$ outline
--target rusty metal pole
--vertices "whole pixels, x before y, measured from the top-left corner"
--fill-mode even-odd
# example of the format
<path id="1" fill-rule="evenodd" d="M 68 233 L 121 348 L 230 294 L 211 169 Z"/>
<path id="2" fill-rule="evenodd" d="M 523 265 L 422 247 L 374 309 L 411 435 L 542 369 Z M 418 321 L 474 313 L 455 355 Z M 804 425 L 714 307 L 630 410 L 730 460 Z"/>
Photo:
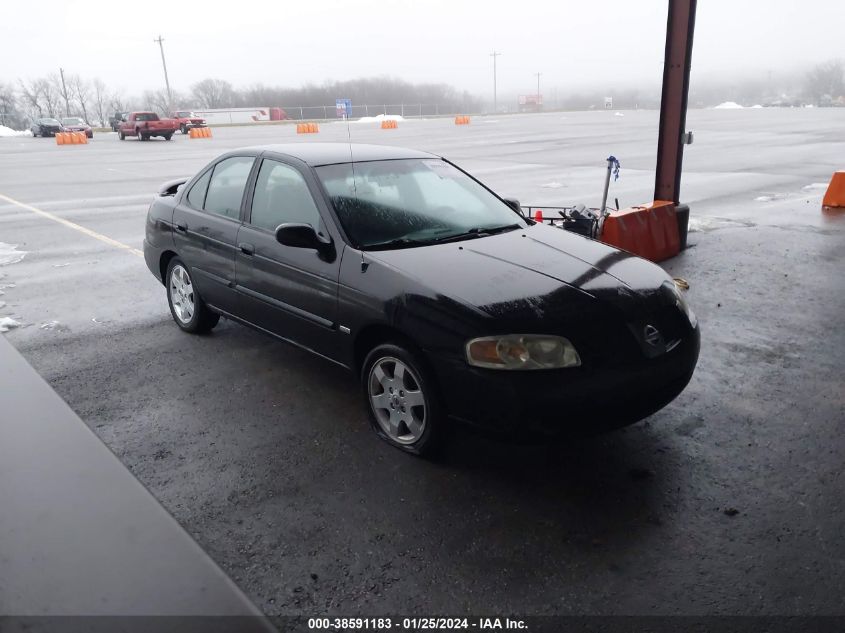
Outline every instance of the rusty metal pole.
<path id="1" fill-rule="evenodd" d="M 685 129 L 695 19 L 697 0 L 669 0 L 664 67 L 654 200 L 671 201 L 679 205 L 683 152 L 683 145 L 692 141 Z"/>

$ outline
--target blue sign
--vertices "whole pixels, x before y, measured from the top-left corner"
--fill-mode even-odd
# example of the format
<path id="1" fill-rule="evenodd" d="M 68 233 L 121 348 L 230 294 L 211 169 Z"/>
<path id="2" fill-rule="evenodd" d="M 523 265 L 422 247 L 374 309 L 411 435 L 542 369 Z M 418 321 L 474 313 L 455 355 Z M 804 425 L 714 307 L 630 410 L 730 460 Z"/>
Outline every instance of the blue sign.
<path id="1" fill-rule="evenodd" d="M 351 117 L 352 113 L 352 104 L 351 99 L 336 99 L 336 110 L 338 118 L 347 118 Z"/>

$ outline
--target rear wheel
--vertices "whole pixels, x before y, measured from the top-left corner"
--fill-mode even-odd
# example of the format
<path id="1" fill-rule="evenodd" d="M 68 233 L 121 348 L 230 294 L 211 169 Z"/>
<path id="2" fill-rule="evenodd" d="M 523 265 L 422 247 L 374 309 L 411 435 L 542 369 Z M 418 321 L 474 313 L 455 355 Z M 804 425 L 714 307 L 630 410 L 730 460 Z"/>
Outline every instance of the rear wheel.
<path id="1" fill-rule="evenodd" d="M 162 137 L 167 141 L 170 141 L 172 137 L 172 133 L 168 133 L 170 134 L 166 134 Z"/>
<path id="2" fill-rule="evenodd" d="M 379 436 L 392 445 L 406 452 L 418 455 L 430 454 L 438 447 L 445 430 L 444 418 L 435 385 L 425 366 L 411 350 L 397 344 L 390 343 L 380 345 L 371 351 L 364 362 L 362 374 L 362 387 L 367 403 L 369 417 L 372 427 Z"/>
<path id="3" fill-rule="evenodd" d="M 188 133 L 188 129 L 186 125 L 184 124 L 182 124 L 180 129 L 182 134 L 185 135 Z"/>
<path id="4" fill-rule="evenodd" d="M 166 278 L 166 284 L 169 307 L 174 320 L 182 330 L 191 333 L 204 333 L 210 331 L 218 322 L 220 317 L 206 306 L 193 284 L 191 276 L 187 266 L 178 257 L 174 257 L 169 263 Z"/>
<path id="5" fill-rule="evenodd" d="M 126 137 L 125 135 L 122 131 L 118 131 L 118 136 L 119 140 L 123 141 Z"/>

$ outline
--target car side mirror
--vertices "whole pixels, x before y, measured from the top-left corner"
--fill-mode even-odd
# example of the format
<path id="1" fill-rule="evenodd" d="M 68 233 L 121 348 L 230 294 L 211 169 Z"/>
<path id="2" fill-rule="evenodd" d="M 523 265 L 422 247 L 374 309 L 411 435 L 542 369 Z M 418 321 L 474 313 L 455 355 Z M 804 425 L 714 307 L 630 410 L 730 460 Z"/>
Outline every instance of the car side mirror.
<path id="1" fill-rule="evenodd" d="M 307 248 L 316 250 L 321 252 L 327 250 L 332 244 L 330 239 L 323 237 L 317 233 L 311 225 L 302 223 L 286 223 L 277 227 L 275 234 L 276 239 L 280 244 L 296 248 Z"/>
<path id="2" fill-rule="evenodd" d="M 504 198 L 503 201 L 514 210 L 521 215 L 523 215 L 522 208 L 520 203 L 517 199 L 511 198 Z"/>

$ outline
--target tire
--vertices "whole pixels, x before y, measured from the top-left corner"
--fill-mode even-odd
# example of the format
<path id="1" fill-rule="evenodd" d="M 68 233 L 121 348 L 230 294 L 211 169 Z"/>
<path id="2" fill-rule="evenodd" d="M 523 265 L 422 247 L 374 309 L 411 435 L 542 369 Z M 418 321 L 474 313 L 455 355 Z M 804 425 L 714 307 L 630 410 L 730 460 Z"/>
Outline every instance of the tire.
<path id="1" fill-rule="evenodd" d="M 432 455 L 441 445 L 447 427 L 435 382 L 425 364 L 421 362 L 417 354 L 401 344 L 385 343 L 374 348 L 367 356 L 363 364 L 361 375 L 361 385 L 371 425 L 378 436 L 396 448 L 415 455 Z"/>
<path id="2" fill-rule="evenodd" d="M 87 138 L 92 139 L 93 139 L 93 131 L 86 133 Z"/>
<path id="3" fill-rule="evenodd" d="M 121 131 L 118 131 L 118 136 L 119 140 L 124 141 L 126 138 L 125 134 Z"/>
<path id="4" fill-rule="evenodd" d="M 199 334 L 208 332 L 216 326 L 219 320 L 220 316 L 209 309 L 203 301 L 194 287 L 188 267 L 179 257 L 173 257 L 168 265 L 165 284 L 169 306 L 172 316 L 177 325 L 185 332 Z"/>
<path id="5" fill-rule="evenodd" d="M 182 124 L 180 128 L 182 134 L 184 135 L 188 134 L 188 129 L 186 125 L 184 124 Z"/>
<path id="6" fill-rule="evenodd" d="M 37 137 L 39 136 L 39 132 L 35 131 L 32 131 L 33 138 Z"/>
<path id="7" fill-rule="evenodd" d="M 172 138 L 172 133 L 170 134 L 166 134 L 162 137 L 167 141 L 170 141 Z"/>
<path id="8" fill-rule="evenodd" d="M 136 132 L 137 140 L 140 141 L 144 141 L 149 140 L 142 133 L 140 129 L 137 129 Z"/>

